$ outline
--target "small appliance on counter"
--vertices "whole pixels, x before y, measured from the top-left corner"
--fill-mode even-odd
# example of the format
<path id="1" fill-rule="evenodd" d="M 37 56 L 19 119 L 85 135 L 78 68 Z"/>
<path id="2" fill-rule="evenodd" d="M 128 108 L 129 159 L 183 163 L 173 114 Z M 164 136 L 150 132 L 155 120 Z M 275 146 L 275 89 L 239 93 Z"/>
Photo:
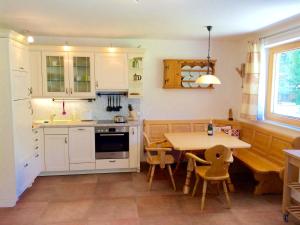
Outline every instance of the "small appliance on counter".
<path id="1" fill-rule="evenodd" d="M 128 104 L 129 115 L 128 120 L 133 121 L 139 120 L 138 119 L 138 117 L 136 111 L 134 111 L 132 105 L 130 104 Z"/>
<path id="2" fill-rule="evenodd" d="M 114 123 L 126 123 L 127 121 L 126 117 L 125 116 L 118 115 L 114 116 L 114 120 L 113 118 Z"/>

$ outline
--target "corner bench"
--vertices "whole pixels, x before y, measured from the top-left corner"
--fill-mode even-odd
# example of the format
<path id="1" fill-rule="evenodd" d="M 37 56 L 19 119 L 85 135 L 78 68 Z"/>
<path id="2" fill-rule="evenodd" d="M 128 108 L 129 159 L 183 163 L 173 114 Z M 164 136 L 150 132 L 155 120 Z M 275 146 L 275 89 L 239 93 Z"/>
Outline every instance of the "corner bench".
<path id="1" fill-rule="evenodd" d="M 292 143 L 299 142 L 300 138 L 296 135 L 292 136 L 281 132 L 274 132 L 273 130 L 265 128 L 255 124 L 241 121 L 213 120 L 213 124 L 216 126 L 224 126 L 229 125 L 240 130 L 240 139 L 252 145 L 251 149 L 244 149 L 234 150 L 233 153 L 234 157 L 248 167 L 254 174 L 254 178 L 258 183 L 255 188 L 254 194 L 277 193 L 281 193 L 283 185 L 282 181 L 283 177 L 284 163 L 284 155 L 282 150 L 292 148 Z M 151 141 L 160 140 L 164 138 L 164 133 L 171 132 L 194 132 L 205 131 L 209 120 L 144 120 L 144 130 L 149 136 Z"/>
<path id="2" fill-rule="evenodd" d="M 299 138 L 297 138 L 282 134 L 283 133 L 274 132 L 270 130 L 250 123 L 240 122 L 241 130 L 241 140 L 248 142 L 252 147 L 248 150 L 242 150 L 244 149 L 235 150 L 233 154 L 235 158 L 239 160 L 252 170 L 255 179 L 258 183 L 255 188 L 254 194 L 258 195 L 268 193 L 281 193 L 283 185 L 284 158 L 283 149 L 288 149 L 292 148 L 292 143 Z"/>

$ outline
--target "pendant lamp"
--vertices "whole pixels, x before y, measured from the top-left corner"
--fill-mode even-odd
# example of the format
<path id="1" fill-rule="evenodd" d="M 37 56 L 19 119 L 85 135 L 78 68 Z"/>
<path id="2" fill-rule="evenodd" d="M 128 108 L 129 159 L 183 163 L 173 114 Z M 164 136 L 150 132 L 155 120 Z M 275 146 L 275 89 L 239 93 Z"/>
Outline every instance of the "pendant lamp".
<path id="1" fill-rule="evenodd" d="M 208 49 L 207 64 L 207 74 L 203 75 L 200 76 L 195 82 L 198 84 L 210 85 L 211 84 L 221 84 L 221 82 L 215 75 L 211 74 L 210 67 L 209 68 L 210 62 L 210 34 L 212 27 L 213 26 L 206 26 L 207 29 L 209 33 Z"/>

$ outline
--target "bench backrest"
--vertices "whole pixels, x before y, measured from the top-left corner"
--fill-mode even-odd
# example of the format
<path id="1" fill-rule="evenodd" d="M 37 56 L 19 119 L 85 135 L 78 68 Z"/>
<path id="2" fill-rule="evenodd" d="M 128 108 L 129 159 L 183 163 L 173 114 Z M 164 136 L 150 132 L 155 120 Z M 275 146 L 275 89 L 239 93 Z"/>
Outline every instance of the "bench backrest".
<path id="1" fill-rule="evenodd" d="M 241 128 L 241 132 L 240 139 L 252 145 L 250 151 L 253 151 L 258 154 L 281 166 L 284 166 L 284 158 L 283 149 L 288 149 L 292 148 L 292 143 L 295 138 L 282 134 L 283 133 L 274 132 L 268 129 L 263 128 L 256 125 L 244 122 L 240 122 Z"/>

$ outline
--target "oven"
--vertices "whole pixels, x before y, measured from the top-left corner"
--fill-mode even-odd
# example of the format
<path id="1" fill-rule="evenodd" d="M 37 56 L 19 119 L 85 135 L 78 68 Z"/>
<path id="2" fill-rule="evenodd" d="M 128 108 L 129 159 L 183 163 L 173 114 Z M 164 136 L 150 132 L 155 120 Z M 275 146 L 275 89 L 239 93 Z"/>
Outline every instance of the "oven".
<path id="1" fill-rule="evenodd" d="M 95 155 L 96 159 L 124 159 L 129 157 L 129 127 L 127 126 L 98 126 L 100 127 L 95 127 Z"/>

